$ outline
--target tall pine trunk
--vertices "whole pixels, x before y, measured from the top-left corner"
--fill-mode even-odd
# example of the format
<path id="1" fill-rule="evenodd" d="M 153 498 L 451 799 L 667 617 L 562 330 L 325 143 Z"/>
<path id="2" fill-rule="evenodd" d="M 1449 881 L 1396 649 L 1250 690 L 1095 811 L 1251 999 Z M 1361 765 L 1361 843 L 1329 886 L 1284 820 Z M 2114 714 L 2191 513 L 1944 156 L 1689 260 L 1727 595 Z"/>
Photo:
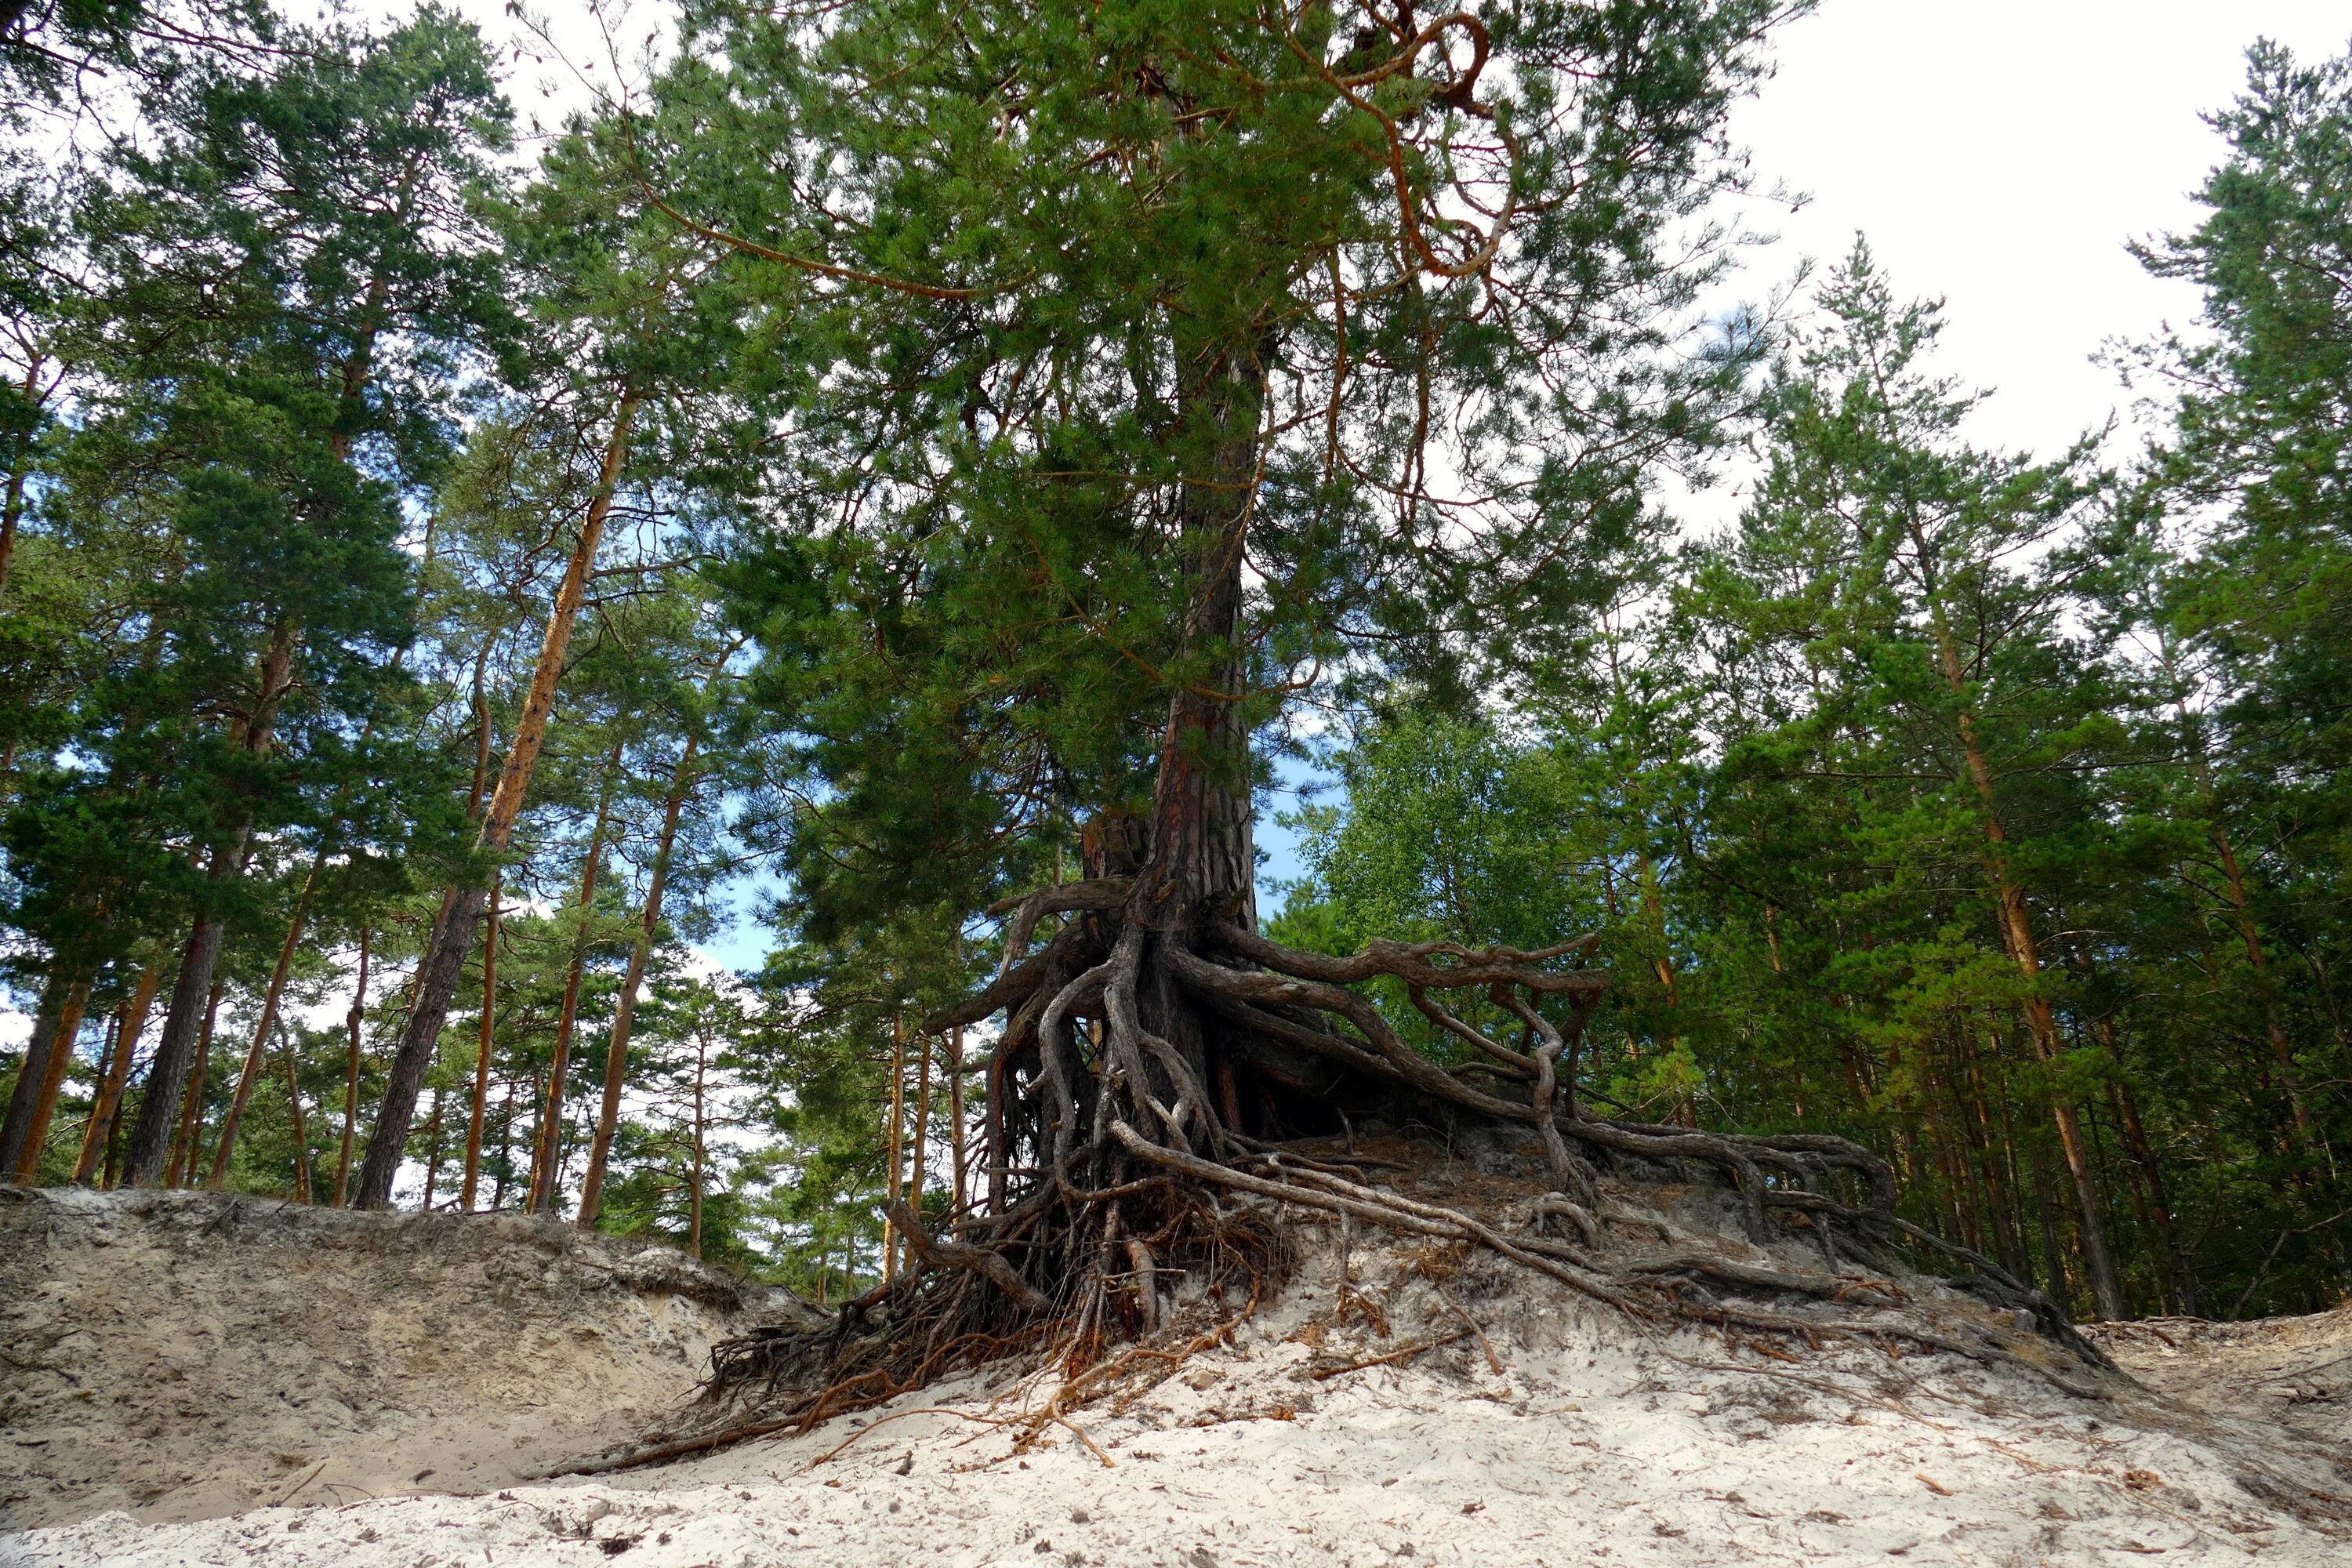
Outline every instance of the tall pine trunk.
<path id="1" fill-rule="evenodd" d="M 589 953 L 594 895 L 604 855 L 614 792 L 623 759 L 624 742 L 616 742 L 602 780 L 596 814 L 583 868 L 577 908 L 578 922 L 560 1008 L 546 1099 L 535 1142 L 528 1212 L 551 1213 L 559 1178 L 563 1115 L 571 1056 L 577 1026 L 578 1005 Z"/>
<path id="2" fill-rule="evenodd" d="M 631 384 L 618 399 L 595 489 L 549 617 L 539 660 L 498 785 L 478 830 L 478 846 L 496 856 L 508 849 L 542 744 L 570 642 L 629 447 L 641 396 Z M 353 1200 L 359 1208 L 385 1208 L 404 1152 L 417 1100 L 488 898 L 486 886 L 452 890 L 419 966 L 414 1002 L 394 1058 Z"/>
<path id="3" fill-rule="evenodd" d="M 608 1042 L 603 1097 L 589 1163 L 584 1179 L 577 1223 L 592 1227 L 597 1220 L 626 1076 L 626 1065 L 637 998 L 661 916 L 664 893 L 683 811 L 693 787 L 697 742 L 689 734 L 673 774 L 635 940 L 632 947 Z"/>
<path id="4" fill-rule="evenodd" d="M 213 975 L 225 932 L 225 918 L 215 909 L 200 909 L 186 945 L 139 1119 L 133 1129 L 127 1162 L 129 1185 L 152 1185 L 162 1179 L 173 1149 L 172 1110 L 185 1086 L 198 1049 L 198 1033 L 209 1034 L 213 1014 L 204 1000 L 213 992 Z M 269 748 L 278 708 L 292 684 L 297 630 L 289 620 L 279 625 L 261 659 L 253 709 L 242 719 L 238 743 L 245 752 L 257 755 Z M 252 828 L 249 816 L 240 820 L 214 849 L 207 879 L 221 889 L 242 875 Z"/>
<path id="5" fill-rule="evenodd" d="M 114 1131 L 139 1040 L 143 1031 L 163 973 L 163 964 L 159 960 L 144 964 L 140 980 L 123 1012 L 118 1048 L 101 1079 L 72 1181 L 79 1185 L 88 1184 L 93 1177 Z"/>
<path id="6" fill-rule="evenodd" d="M 369 973 L 370 929 L 363 923 L 361 933 L 358 972 L 352 1003 L 346 1018 L 347 1039 L 344 1096 L 334 1201 L 334 1206 L 342 1206 L 347 1198 L 353 1152 L 362 1059 L 362 1034 Z"/>
<path id="7" fill-rule="evenodd" d="M 2064 1047 L 2054 1014 L 2045 993 L 2038 943 L 2026 898 L 2011 869 L 2007 828 L 2000 811 L 1990 761 L 1981 739 L 1974 711 L 1967 704 L 1968 685 L 1957 646 L 1937 605 L 1933 616 L 1937 655 L 1945 682 L 1958 703 L 1957 728 L 1967 771 L 1980 807 L 1987 873 L 1994 895 L 2000 937 L 2024 984 L 2023 1010 L 2035 1055 L 2045 1069 L 2054 1066 Z M 2052 1116 L 2075 1193 L 2085 1268 L 2099 1317 L 2111 1321 L 2126 1316 L 2128 1310 L 2112 1254 L 2105 1215 L 2094 1162 L 2074 1106 L 2054 1084 L 2050 1097 Z"/>
<path id="8" fill-rule="evenodd" d="M 10 1121 L 16 1121 L 16 1100 L 25 1100 L 23 1129 L 15 1134 L 15 1160 L 10 1174 L 16 1185 L 33 1185 L 66 1073 L 71 1063 L 91 985 L 85 977 L 69 983 L 47 1037 L 47 1047 L 37 1063 L 29 1048 L 16 1094 L 12 1098 Z"/>
<path id="9" fill-rule="evenodd" d="M 26 1047 L 8 1104 L 5 1122 L 0 1122 L 0 1173 L 14 1173 L 26 1148 L 42 1081 L 56 1042 L 67 996 L 73 984 L 62 963 L 53 962 L 46 977 Z"/>
<path id="10" fill-rule="evenodd" d="M 482 1000 L 478 1026 L 478 1052 L 471 1090 L 471 1100 L 459 1211 L 473 1214 L 477 1199 L 495 1022 L 496 974 L 499 927 L 501 879 L 494 877 L 488 903 L 482 961 Z"/>

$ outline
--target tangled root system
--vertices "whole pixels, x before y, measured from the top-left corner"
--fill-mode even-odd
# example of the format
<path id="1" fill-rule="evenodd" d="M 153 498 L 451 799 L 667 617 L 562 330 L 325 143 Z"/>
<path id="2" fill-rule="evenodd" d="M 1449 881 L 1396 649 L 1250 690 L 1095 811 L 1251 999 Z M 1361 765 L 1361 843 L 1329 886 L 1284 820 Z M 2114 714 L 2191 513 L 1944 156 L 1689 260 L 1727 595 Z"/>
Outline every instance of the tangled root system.
<path id="1" fill-rule="evenodd" d="M 1167 1367 L 1224 1332 L 1283 1280 L 1290 1263 L 1280 1216 L 1294 1209 L 1492 1253 L 1643 1325 L 1703 1324 L 1752 1340 L 1816 1344 L 1826 1335 L 1867 1337 L 2026 1366 L 2071 1392 L 2094 1396 L 2107 1362 L 2046 1298 L 1987 1258 L 1901 1219 L 1892 1167 L 1864 1146 L 1830 1134 L 1741 1135 L 1600 1115 L 1578 1090 L 1577 1046 L 1606 979 L 1585 965 L 1591 939 L 1535 951 L 1381 942 L 1344 959 L 1287 949 L 1234 920 L 1174 920 L 1127 878 L 1106 877 L 1034 893 L 1010 910 L 1003 963 L 993 983 L 926 1027 L 1007 1020 L 984 1068 L 983 1191 L 966 1213 L 924 1217 L 898 1204 L 889 1215 L 912 1254 L 908 1269 L 842 1307 L 824 1328 L 776 1328 L 719 1346 L 708 1386 L 709 1429 L 609 1463 L 641 1464 L 816 1423 L 892 1399 L 950 1373 L 1018 1356 L 1055 1367 L 1062 1382 L 1040 1425 L 1140 1368 Z M 1404 1194 L 1367 1162 L 1324 1146 L 1344 1128 L 1418 1123 L 1518 1130 L 1545 1192 L 1507 1223 Z M 1733 1198 L 1748 1241 L 1809 1240 L 1820 1268 L 1735 1259 L 1604 1201 L 1602 1173 L 1713 1183 Z M 1926 1321 L 1893 1280 L 1905 1254 L 1940 1254 L 1964 1268 L 1952 1282 L 2007 1313 L 2017 1332 Z M 1412 1048 L 1360 986 L 1381 984 L 1470 1057 L 1451 1068 Z M 1604 1245 L 1604 1224 L 1666 1230 L 1666 1248 L 1629 1254 Z M 2055 1342 L 2058 1357 L 2021 1353 L 2020 1335 Z M 1037 927 L 1058 915 L 1061 928 L 1032 953 Z"/>

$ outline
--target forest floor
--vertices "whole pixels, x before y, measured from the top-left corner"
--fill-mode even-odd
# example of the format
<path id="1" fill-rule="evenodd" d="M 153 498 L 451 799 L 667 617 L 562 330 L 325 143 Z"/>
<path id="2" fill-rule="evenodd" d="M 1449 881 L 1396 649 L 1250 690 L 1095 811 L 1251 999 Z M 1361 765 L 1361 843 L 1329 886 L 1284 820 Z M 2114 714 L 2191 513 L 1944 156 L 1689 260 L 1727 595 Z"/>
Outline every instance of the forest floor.
<path id="1" fill-rule="evenodd" d="M 2130 1563 L 2344 1564 L 2352 1552 L 2352 1311 L 2244 1325 L 2166 1320 L 2095 1333 L 2137 1381 L 2110 1376 L 2101 1398 L 2067 1394 L 2032 1370 L 1837 1340 L 1759 1350 L 1711 1332 L 1637 1325 L 1486 1254 L 1406 1245 L 1293 1219 L 1301 1261 L 1287 1289 L 1164 1377 L 1038 1423 L 1056 1384 L 1005 1364 L 818 1427 L 658 1468 L 526 1483 L 521 1474 L 627 1439 L 690 1390 L 708 1339 L 761 1305 L 724 1300 L 689 1264 L 521 1222 L 303 1215 L 199 1195 L 47 1195 L 0 1211 L 0 1453 L 26 1532 L 0 1540 L 0 1562 L 61 1567 L 260 1563 L 292 1568 L 641 1564 L 646 1568 L 766 1568 L 766 1564 L 1315 1565 Z M 1612 1188 L 1620 1208 L 1646 1207 L 1738 1259 L 1797 1263 L 1722 1235 L 1729 1206 L 1693 1188 Z M 1951 1321 L 1990 1310 L 1927 1279 L 1900 1281 L 1919 1308 Z M 1211 1305 L 1195 1300 L 1167 1332 L 1171 1344 L 1201 1327 Z M 1451 1190 L 1466 1202 L 1484 1179 L 1465 1172 Z"/>

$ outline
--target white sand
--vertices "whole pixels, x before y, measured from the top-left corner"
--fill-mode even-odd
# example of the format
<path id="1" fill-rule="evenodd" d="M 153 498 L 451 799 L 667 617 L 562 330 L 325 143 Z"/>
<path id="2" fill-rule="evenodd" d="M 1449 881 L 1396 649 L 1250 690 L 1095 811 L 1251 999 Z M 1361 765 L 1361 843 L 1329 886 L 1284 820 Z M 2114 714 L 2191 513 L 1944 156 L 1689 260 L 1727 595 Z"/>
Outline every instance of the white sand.
<path id="1" fill-rule="evenodd" d="M 1787 1365 L 1694 1332 L 1648 1339 L 1609 1315 L 1565 1302 L 1551 1285 L 1475 1262 L 1444 1289 L 1415 1271 L 1408 1254 L 1359 1254 L 1360 1287 L 1388 1311 L 1391 1337 L 1333 1322 L 1337 1274 L 1328 1254 L 1278 1305 L 1124 1412 L 1096 1406 L 1073 1416 L 1096 1448 L 1061 1426 L 1019 1453 L 1011 1428 L 929 1412 L 945 1406 L 1000 1422 L 1042 1404 L 1045 1386 L 964 1380 L 793 1438 L 756 1442 L 664 1469 L 458 1495 L 266 1508 L 208 1521 L 142 1523 L 121 1510 L 0 1542 L 0 1560 L 49 1566 L 259 1563 L 346 1568 L 601 1563 L 623 1555 L 634 1568 L 763 1568 L 769 1564 L 1163 1564 L 1170 1568 L 1237 1568 L 1240 1564 L 1953 1563 L 2352 1563 L 2352 1473 L 2308 1435 L 2134 1393 L 2114 1402 L 2074 1399 L 2021 1370 L 1988 1370 L 1959 1359 L 1835 1347 Z M 1391 1365 L 1316 1380 L 1307 1373 L 1456 1330 L 1466 1313 L 1482 1325 L 1502 1372 L 1470 1338 Z M 2328 1343 L 2352 1344 L 2352 1318 L 2320 1320 Z"/>
<path id="2" fill-rule="evenodd" d="M 0 1522 L 58 1524 L 119 1508 L 161 1521 L 211 1518 L 284 1499 L 339 1504 L 400 1490 L 495 1489 L 565 1458 L 632 1438 L 685 1397 L 708 1365 L 709 1347 L 775 1304 L 763 1287 L 747 1292 L 668 1247 L 595 1237 L 548 1220 L 359 1214 L 198 1192 L 0 1191 Z"/>

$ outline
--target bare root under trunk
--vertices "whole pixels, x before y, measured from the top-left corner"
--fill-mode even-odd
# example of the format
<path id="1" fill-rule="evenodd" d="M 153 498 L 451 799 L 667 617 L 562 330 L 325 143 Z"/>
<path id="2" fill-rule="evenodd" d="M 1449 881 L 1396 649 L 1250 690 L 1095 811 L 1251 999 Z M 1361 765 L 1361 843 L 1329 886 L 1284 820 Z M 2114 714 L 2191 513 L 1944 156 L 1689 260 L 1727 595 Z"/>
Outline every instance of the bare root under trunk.
<path id="1" fill-rule="evenodd" d="M 1579 1039 L 1607 981 L 1585 964 L 1591 939 L 1534 951 L 1381 941 L 1345 959 L 1286 949 L 1231 919 L 1171 919 L 1133 879 L 1108 877 L 1041 890 L 1009 911 L 1003 963 L 990 985 L 926 1024 L 933 1031 L 1005 1016 L 985 1070 L 982 1190 L 969 1212 L 928 1221 L 899 1204 L 890 1215 L 913 1252 L 912 1267 L 843 1307 L 827 1329 L 777 1331 L 725 1345 L 715 1357 L 711 1394 L 757 1418 L 628 1456 L 621 1464 L 674 1457 L 878 1404 L 952 1372 L 1025 1352 L 1052 1353 L 1073 1389 L 1138 1355 L 1155 1357 L 1168 1320 L 1167 1294 L 1187 1278 L 1222 1302 L 1255 1302 L 1288 1264 L 1274 1216 L 1288 1207 L 1488 1250 L 1643 1323 L 1704 1322 L 1748 1336 L 1861 1335 L 2026 1365 L 2074 1393 L 2095 1393 L 2095 1381 L 2019 1355 L 2015 1338 L 1984 1330 L 1960 1336 L 1904 1317 L 1897 1287 L 1856 1272 L 1858 1261 L 1884 1271 L 1906 1246 L 1950 1255 L 1970 1271 L 1956 1282 L 2061 1344 L 2084 1374 L 2106 1364 L 2044 1297 L 1985 1258 L 1898 1218 L 1893 1169 L 1867 1149 L 1835 1135 L 1722 1133 L 1597 1114 L 1577 1092 Z M 1516 1228 L 1373 1184 L 1361 1163 L 1280 1146 L 1370 1125 L 1523 1127 L 1549 1191 Z M 1699 1247 L 1615 1259 L 1600 1244 L 1603 1222 L 1643 1222 L 1604 1205 L 1602 1172 L 1717 1181 L 1735 1196 L 1750 1242 L 1802 1236 L 1821 1252 L 1821 1271 L 1733 1261 Z M 1472 1058 L 1448 1068 L 1414 1050 L 1359 986 L 1383 982 Z M 1831 1302 L 1877 1315 L 1833 1320 L 1775 1311 L 1756 1299 Z M 1512 1030 L 1477 1027 L 1457 1000 L 1480 995 Z M 1039 927 L 1053 916 L 1060 927 L 1032 951 Z"/>

